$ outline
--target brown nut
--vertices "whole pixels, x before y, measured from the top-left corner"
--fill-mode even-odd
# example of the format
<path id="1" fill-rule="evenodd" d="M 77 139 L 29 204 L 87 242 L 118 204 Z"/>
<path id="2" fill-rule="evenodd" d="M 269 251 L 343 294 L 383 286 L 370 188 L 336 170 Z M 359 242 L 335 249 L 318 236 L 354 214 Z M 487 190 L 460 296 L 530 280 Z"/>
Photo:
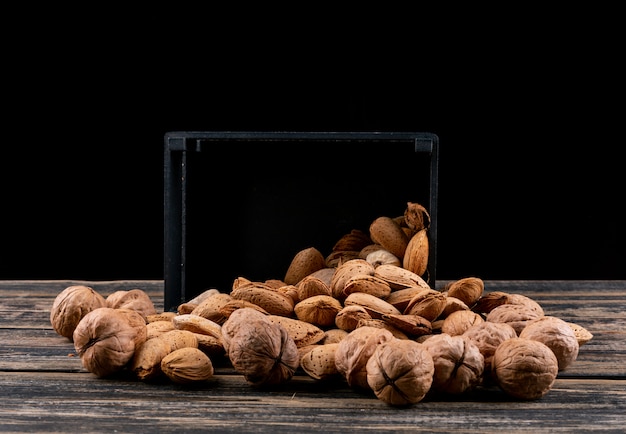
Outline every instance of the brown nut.
<path id="1" fill-rule="evenodd" d="M 485 321 L 471 326 L 462 334 L 470 339 L 477 346 L 484 358 L 485 369 L 484 367 L 483 383 L 488 385 L 492 383 L 491 372 L 492 359 L 496 348 L 504 341 L 511 338 L 517 337 L 517 333 L 513 327 L 506 323 L 500 323 Z"/>
<path id="2" fill-rule="evenodd" d="M 429 241 L 428 234 L 426 229 L 421 229 L 411 236 L 407 245 L 402 263 L 402 267 L 420 276 L 424 275 L 427 269 L 429 258 Z"/>
<path id="3" fill-rule="evenodd" d="M 481 384 L 484 370 L 484 357 L 476 345 L 468 338 L 464 336 L 452 336 L 442 332 L 425 340 L 423 344 L 433 358 L 435 369 L 432 387 L 434 391 L 442 393 L 459 394 L 467 392 Z"/>
<path id="4" fill-rule="evenodd" d="M 508 303 L 499 306 L 493 309 L 487 314 L 486 321 L 507 323 L 515 329 L 518 336 L 529 321 L 544 316 L 527 305 L 521 304 L 508 304 Z"/>
<path id="5" fill-rule="evenodd" d="M 52 326 L 56 333 L 71 340 L 76 326 L 85 315 L 96 308 L 106 307 L 106 301 L 104 297 L 89 286 L 81 285 L 73 285 L 66 288 L 58 294 L 53 302 L 50 312 L 50 321 Z"/>
<path id="6" fill-rule="evenodd" d="M 541 398 L 550 390 L 555 382 L 558 372 L 558 360 L 550 348 L 540 341 L 516 337 L 504 341 L 495 350 L 492 361 L 492 376 L 496 383 L 504 392 L 513 397 L 524 400 L 532 400 Z"/>
<path id="7" fill-rule="evenodd" d="M 318 345 L 314 346 L 310 351 L 308 351 L 301 357 L 300 364 L 305 373 L 317 380 L 325 380 L 340 375 L 335 364 L 335 354 L 339 344 L 337 343 L 327 343 L 329 344 Z"/>
<path id="8" fill-rule="evenodd" d="M 146 381 L 157 379 L 161 376 L 161 360 L 172 351 L 170 345 L 167 340 L 156 337 L 147 340 L 135 351 L 129 364 L 129 368 L 136 376 L 139 380 Z"/>
<path id="9" fill-rule="evenodd" d="M 364 259 L 353 259 L 348 261 L 347 261 L 338 266 L 332 278 L 330 287 L 333 297 L 341 300 L 345 299 L 344 290 L 346 282 L 354 275 L 374 275 L 375 267 Z"/>
<path id="10" fill-rule="evenodd" d="M 366 377 L 368 385 L 374 392 L 378 399 L 390 405 L 397 406 L 406 406 L 414 404 L 422 400 L 431 388 L 435 369 L 432 357 L 422 344 L 411 340 L 391 339 L 378 345 L 368 360 L 366 366 Z"/>
<path id="11" fill-rule="evenodd" d="M 400 225 L 392 218 L 385 216 L 377 217 L 370 225 L 369 230 L 370 237 L 373 242 L 380 245 L 386 250 L 390 252 L 400 260 L 403 260 L 409 240 L 407 235 L 402 229 Z"/>
<path id="12" fill-rule="evenodd" d="M 443 290 L 448 292 L 448 296 L 455 297 L 465 303 L 469 307 L 473 306 L 482 296 L 484 292 L 484 281 L 477 277 L 467 277 L 448 283 Z"/>
<path id="13" fill-rule="evenodd" d="M 175 350 L 166 355 L 161 361 L 160 366 L 163 373 L 172 381 L 179 384 L 188 384 L 196 382 L 209 380 L 213 377 L 214 371 L 213 365 L 211 359 L 201 349 L 190 347 Z"/>
<path id="14" fill-rule="evenodd" d="M 314 247 L 309 247 L 298 252 L 292 260 L 287 270 L 283 280 L 286 285 L 295 285 L 306 276 L 321 269 L 326 267 L 326 259 L 319 250 Z"/>
<path id="15" fill-rule="evenodd" d="M 554 353 L 557 358 L 558 362 L 559 371 L 563 371 L 576 360 L 579 352 L 579 343 L 573 329 L 569 326 L 567 322 L 557 317 L 551 316 L 544 316 L 528 322 L 519 335 L 520 337 L 539 341 L 547 345 Z"/>
<path id="16" fill-rule="evenodd" d="M 454 336 L 463 334 L 467 329 L 476 324 L 484 322 L 484 318 L 477 313 L 469 310 L 459 310 L 454 312 L 453 312 L 444 319 L 441 328 L 441 332 Z"/>
<path id="17" fill-rule="evenodd" d="M 295 343 L 298 348 L 318 343 L 325 337 L 324 330 L 309 322 L 294 318 L 285 317 L 277 315 L 270 315 L 266 317 L 270 322 L 280 324 L 288 333 Z"/>
<path id="18" fill-rule="evenodd" d="M 248 383 L 256 387 L 280 384 L 292 378 L 300 363 L 300 357 L 297 346 L 284 327 L 277 323 L 273 323 L 268 320 L 264 327 L 257 327 L 253 322 L 241 321 L 238 325 L 237 330 L 230 340 L 228 346 L 228 356 L 235 370 L 242 374 Z"/>
<path id="19" fill-rule="evenodd" d="M 75 350 L 80 357 L 84 368 L 99 377 L 106 377 L 121 370 L 132 358 L 135 351 L 137 330 L 128 320 L 128 316 L 115 309 L 107 307 L 101 307 L 91 311 L 84 316 L 74 330 L 73 339 Z"/>
<path id="20" fill-rule="evenodd" d="M 297 318 L 303 321 L 322 327 L 327 327 L 335 324 L 335 318 L 337 314 L 343 307 L 340 301 L 329 295 L 316 295 L 307 298 L 301 301 L 294 306 L 294 312 Z"/>
<path id="21" fill-rule="evenodd" d="M 395 339 L 392 333 L 385 329 L 366 326 L 356 328 L 351 332 L 340 342 L 335 354 L 335 363 L 338 371 L 347 382 L 349 386 L 364 389 L 369 389 L 370 387 L 367 381 L 367 375 L 366 364 L 378 345 L 391 339 Z"/>
<path id="22" fill-rule="evenodd" d="M 138 311 L 145 319 L 149 315 L 156 314 L 156 310 L 154 305 L 148 294 L 144 290 L 137 288 L 133 289 L 127 290 L 118 290 L 109 295 L 106 299 L 107 306 L 113 308 L 126 308 Z"/>

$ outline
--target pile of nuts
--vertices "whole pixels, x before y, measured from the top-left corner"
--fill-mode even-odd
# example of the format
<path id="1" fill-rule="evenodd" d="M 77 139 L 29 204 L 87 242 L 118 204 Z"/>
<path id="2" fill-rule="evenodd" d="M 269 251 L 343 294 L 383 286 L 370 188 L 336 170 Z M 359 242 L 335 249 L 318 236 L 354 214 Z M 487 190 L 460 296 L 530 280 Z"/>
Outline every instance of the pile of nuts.
<path id="1" fill-rule="evenodd" d="M 418 403 L 429 394 L 464 394 L 478 387 L 497 387 L 515 399 L 530 400 L 541 398 L 552 388 L 558 373 L 576 361 L 580 347 L 593 337 L 581 326 L 546 314 L 537 301 L 523 295 L 498 291 L 485 292 L 483 280 L 472 276 L 452 281 L 439 291 L 427 284 L 430 215 L 419 203 L 409 202 L 403 214 L 397 217 L 379 217 L 370 224 L 369 233 L 356 229 L 340 238 L 326 257 L 313 246 L 296 253 L 283 278 L 261 281 L 237 277 L 228 293 L 212 288 L 179 305 L 176 312 L 157 312 L 148 295 L 142 289 L 120 290 L 105 297 L 86 285 L 71 286 L 59 293 L 49 315 L 54 331 L 72 341 L 85 369 L 101 378 L 123 371 L 142 381 L 160 381 L 166 379 L 182 384 L 211 380 L 215 375 L 214 364 L 225 360 L 253 387 L 266 387 L 289 381 L 299 370 L 319 382 L 338 378 L 355 388 L 369 392 L 391 406 L 405 407 Z"/>

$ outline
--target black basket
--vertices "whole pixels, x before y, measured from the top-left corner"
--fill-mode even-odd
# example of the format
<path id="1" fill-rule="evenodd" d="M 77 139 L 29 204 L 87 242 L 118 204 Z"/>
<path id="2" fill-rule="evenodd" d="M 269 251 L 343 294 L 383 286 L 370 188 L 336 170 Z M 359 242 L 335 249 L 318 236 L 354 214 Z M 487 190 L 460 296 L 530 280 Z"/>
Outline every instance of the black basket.
<path id="1" fill-rule="evenodd" d="M 434 288 L 436 276 L 438 137 L 433 133 L 397 132 L 183 132 L 165 133 L 164 184 L 164 309 L 171 310 L 210 287 L 229 293 L 234 279 L 241 276 L 254 281 L 282 278 L 296 253 L 308 247 L 315 247 L 326 256 L 340 237 L 354 229 L 368 233 L 369 225 L 375 218 L 382 216 L 396 217 L 402 214 L 408 201 L 422 204 L 430 214 L 428 271 L 425 278 Z"/>

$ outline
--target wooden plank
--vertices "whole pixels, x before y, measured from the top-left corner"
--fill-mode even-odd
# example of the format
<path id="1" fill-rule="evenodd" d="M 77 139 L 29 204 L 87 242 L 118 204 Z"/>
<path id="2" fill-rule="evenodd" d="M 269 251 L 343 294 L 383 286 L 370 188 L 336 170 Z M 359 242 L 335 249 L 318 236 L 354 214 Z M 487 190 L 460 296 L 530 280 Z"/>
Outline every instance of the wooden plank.
<path id="1" fill-rule="evenodd" d="M 82 432 L 86 431 L 163 432 L 188 432 L 198 430 L 218 430 L 230 432 L 254 432 L 270 430 L 277 432 L 379 432 L 383 431 L 492 432 L 582 431 L 611 430 L 618 433 L 626 424 L 626 382 L 605 380 L 557 380 L 553 388 L 542 399 L 528 402 L 510 399 L 498 389 L 479 389 L 461 397 L 428 396 L 422 401 L 410 407 L 400 408 L 389 406 L 370 393 L 351 389 L 342 384 L 320 382 L 304 377 L 294 378 L 287 387 L 276 387 L 266 390 L 251 387 L 239 375 L 223 376 L 192 388 L 168 384 L 153 384 L 133 381 L 96 379 L 91 374 L 35 373 L 0 373 L 0 385 L 3 395 L 0 417 L 2 431 L 18 430 Z"/>

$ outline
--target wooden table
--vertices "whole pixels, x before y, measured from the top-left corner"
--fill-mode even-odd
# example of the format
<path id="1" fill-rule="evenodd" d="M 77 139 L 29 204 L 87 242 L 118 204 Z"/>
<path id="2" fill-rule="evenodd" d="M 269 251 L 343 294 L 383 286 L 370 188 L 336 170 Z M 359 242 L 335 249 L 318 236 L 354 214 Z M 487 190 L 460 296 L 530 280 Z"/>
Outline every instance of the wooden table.
<path id="1" fill-rule="evenodd" d="M 524 294 L 539 302 L 547 314 L 580 324 L 595 335 L 591 341 L 580 347 L 578 358 L 568 369 L 560 373 L 553 388 L 541 399 L 529 402 L 515 401 L 496 388 L 479 388 L 461 397 L 427 398 L 408 408 L 395 408 L 369 394 L 352 389 L 342 382 L 316 381 L 301 371 L 286 384 L 266 390 L 253 388 L 229 366 L 217 368 L 214 380 L 200 385 L 184 386 L 166 382 L 153 384 L 130 378 L 100 379 L 83 368 L 71 342 L 55 333 L 50 324 L 49 313 L 55 296 L 69 285 L 87 284 L 105 296 L 119 289 L 141 288 L 149 294 L 158 310 L 163 308 L 164 281 L 123 281 L 101 282 L 67 281 L 0 281 L 0 432 L 196 432 L 205 431 L 238 432 L 414 432 L 626 432 L 626 281 L 485 281 L 485 292 L 496 290 Z"/>

